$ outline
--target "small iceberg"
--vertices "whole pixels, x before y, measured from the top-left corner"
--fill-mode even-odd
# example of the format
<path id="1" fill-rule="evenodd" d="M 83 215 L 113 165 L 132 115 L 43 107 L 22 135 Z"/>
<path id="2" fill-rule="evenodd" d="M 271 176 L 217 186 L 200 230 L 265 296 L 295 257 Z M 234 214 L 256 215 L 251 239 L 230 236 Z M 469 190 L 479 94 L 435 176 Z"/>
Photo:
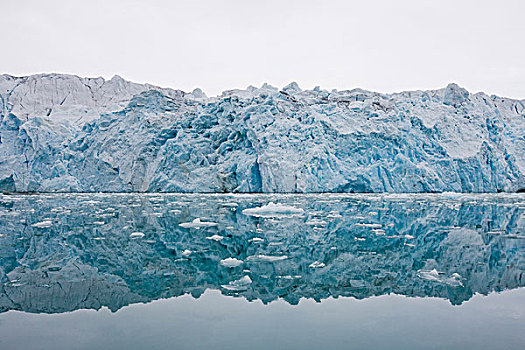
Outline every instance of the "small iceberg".
<path id="1" fill-rule="evenodd" d="M 255 262 L 272 262 L 281 261 L 289 258 L 285 255 L 279 256 L 259 255 L 252 255 L 254 256 L 250 256 L 245 260 Z"/>
<path id="2" fill-rule="evenodd" d="M 446 277 L 443 272 L 438 272 L 435 268 L 429 271 L 421 270 L 418 271 L 417 276 L 422 279 L 430 281 L 450 285 L 448 286 L 459 287 L 459 286 L 463 287 L 463 283 L 461 282 L 462 276 L 457 273 L 453 273 L 450 277 Z"/>
<path id="3" fill-rule="evenodd" d="M 184 257 L 189 257 L 193 252 L 190 250 L 186 249 L 180 254 Z"/>
<path id="4" fill-rule="evenodd" d="M 324 263 L 318 261 L 314 261 L 313 263 L 309 265 L 309 268 L 322 268 L 326 266 Z"/>
<path id="5" fill-rule="evenodd" d="M 221 287 L 229 291 L 246 291 L 252 282 L 251 278 L 249 276 L 245 276 L 237 280 L 229 282 L 229 284 L 225 285 L 221 285 Z"/>
<path id="6" fill-rule="evenodd" d="M 260 243 L 264 242 L 264 239 L 259 237 L 255 237 L 253 238 L 248 240 L 248 242 L 255 243 Z"/>
<path id="7" fill-rule="evenodd" d="M 251 216 L 260 217 L 278 217 L 287 216 L 300 215 L 304 213 L 303 209 L 285 205 L 280 204 L 276 204 L 273 202 L 269 202 L 268 204 L 260 207 L 245 209 L 242 212 L 243 214 Z"/>
<path id="8" fill-rule="evenodd" d="M 227 258 L 220 261 L 220 265 L 231 268 L 237 267 L 244 263 L 242 262 L 244 261 L 234 258 Z"/>
<path id="9" fill-rule="evenodd" d="M 218 224 L 214 222 L 209 222 L 203 221 L 202 222 L 200 218 L 197 218 L 192 221 L 193 222 L 188 222 L 179 224 L 179 226 L 183 227 L 184 228 L 195 228 L 197 229 L 205 227 L 213 227 L 218 225 Z"/>
<path id="10" fill-rule="evenodd" d="M 48 228 L 52 226 L 52 221 L 50 220 L 46 220 L 39 222 L 32 225 L 31 225 L 32 227 L 41 228 Z"/>
<path id="11" fill-rule="evenodd" d="M 206 237 L 206 239 L 211 240 L 217 241 L 217 242 L 222 240 L 225 237 L 216 234 L 208 237 Z"/>
<path id="12" fill-rule="evenodd" d="M 238 203 L 232 202 L 226 202 L 222 203 L 222 206 L 227 207 L 234 208 L 238 206 Z"/>
<path id="13" fill-rule="evenodd" d="M 377 228 L 381 228 L 382 226 L 381 224 L 369 223 L 357 223 L 354 225 L 360 227 Z"/>
<path id="14" fill-rule="evenodd" d="M 132 239 L 137 239 L 142 238 L 146 235 L 144 233 L 140 232 L 134 232 L 129 235 L 129 237 Z"/>
<path id="15" fill-rule="evenodd" d="M 322 226 L 326 226 L 328 223 L 326 221 L 318 219 L 313 219 L 306 222 L 306 225 L 315 226 L 317 225 Z"/>

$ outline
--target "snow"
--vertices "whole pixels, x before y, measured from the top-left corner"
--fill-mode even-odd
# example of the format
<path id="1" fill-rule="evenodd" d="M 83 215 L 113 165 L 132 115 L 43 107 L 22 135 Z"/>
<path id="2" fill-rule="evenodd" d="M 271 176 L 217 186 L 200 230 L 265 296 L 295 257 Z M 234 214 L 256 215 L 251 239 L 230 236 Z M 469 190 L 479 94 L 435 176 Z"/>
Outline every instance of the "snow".
<path id="1" fill-rule="evenodd" d="M 210 99 L 198 89 L 190 93 L 129 82 L 117 76 L 110 80 L 99 78 L 83 78 L 62 74 L 40 74 L 26 77 L 0 76 L 0 191 L 81 192 L 259 192 L 272 193 L 295 192 L 449 192 L 450 197 L 459 192 L 514 192 L 525 187 L 525 101 L 471 93 L 455 84 L 436 90 L 381 94 L 357 89 L 348 91 L 301 90 L 292 83 L 282 90 L 269 86 L 229 91 Z"/>
<path id="2" fill-rule="evenodd" d="M 209 222 L 203 221 L 202 222 L 200 218 L 197 218 L 192 221 L 193 222 L 188 222 L 179 224 L 179 226 L 183 227 L 184 228 L 193 228 L 198 229 L 206 227 L 213 227 L 218 225 L 218 224 L 214 222 Z"/>
<path id="3" fill-rule="evenodd" d="M 254 208 L 245 209 L 241 212 L 246 215 L 258 217 L 277 217 L 293 215 L 299 215 L 305 212 L 303 209 L 297 208 L 290 206 L 280 204 L 276 204 L 270 201 L 268 204 L 260 207 Z"/>

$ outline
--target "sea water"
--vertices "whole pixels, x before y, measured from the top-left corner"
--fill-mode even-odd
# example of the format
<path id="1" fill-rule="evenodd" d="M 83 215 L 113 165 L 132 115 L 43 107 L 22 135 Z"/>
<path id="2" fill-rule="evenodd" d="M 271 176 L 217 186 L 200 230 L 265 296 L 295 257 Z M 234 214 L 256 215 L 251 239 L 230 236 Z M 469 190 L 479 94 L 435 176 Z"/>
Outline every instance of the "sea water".
<path id="1" fill-rule="evenodd" d="M 439 194 L 240 194 L 69 194 L 1 195 L 0 202 L 0 349 L 334 349 L 521 349 L 525 341 L 525 194 Z"/>

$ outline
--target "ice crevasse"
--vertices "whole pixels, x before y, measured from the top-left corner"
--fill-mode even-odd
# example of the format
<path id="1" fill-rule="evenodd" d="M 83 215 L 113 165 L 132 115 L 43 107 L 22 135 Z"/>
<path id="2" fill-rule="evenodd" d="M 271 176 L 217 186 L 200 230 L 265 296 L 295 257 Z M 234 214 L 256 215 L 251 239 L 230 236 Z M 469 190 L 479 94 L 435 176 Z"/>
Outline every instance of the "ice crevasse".
<path id="1" fill-rule="evenodd" d="M 43 74 L 24 77 L 0 75 L 0 191 L 11 192 L 294 192 L 516 192 L 525 190 L 525 101 L 469 92 L 455 84 L 436 90 L 383 94 L 357 89 L 346 91 L 302 90 L 294 82 L 280 89 L 265 84 L 261 87 L 227 91 L 216 97 L 207 97 L 199 88 L 190 93 L 129 82 L 117 76 L 109 80 L 57 74 Z"/>

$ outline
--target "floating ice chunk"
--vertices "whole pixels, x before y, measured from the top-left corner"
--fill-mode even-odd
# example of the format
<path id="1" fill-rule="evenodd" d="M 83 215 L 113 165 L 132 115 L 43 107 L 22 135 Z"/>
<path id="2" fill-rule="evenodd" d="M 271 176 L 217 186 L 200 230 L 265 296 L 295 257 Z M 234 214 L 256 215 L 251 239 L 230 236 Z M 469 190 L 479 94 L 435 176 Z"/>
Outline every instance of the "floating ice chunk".
<path id="1" fill-rule="evenodd" d="M 82 204 L 95 205 L 99 204 L 103 203 L 102 202 L 95 200 L 88 200 L 81 203 Z"/>
<path id="2" fill-rule="evenodd" d="M 236 207 L 238 206 L 238 203 L 232 202 L 224 202 L 226 203 L 222 203 L 222 206 L 235 208 Z"/>
<path id="3" fill-rule="evenodd" d="M 279 256 L 259 255 L 252 255 L 254 256 L 250 256 L 245 260 L 255 262 L 272 262 L 281 261 L 289 258 L 285 255 Z"/>
<path id="4" fill-rule="evenodd" d="M 216 234 L 208 237 L 206 237 L 206 239 L 211 240 L 217 241 L 221 241 L 224 237 Z"/>
<path id="5" fill-rule="evenodd" d="M 385 235 L 385 230 L 381 229 L 372 229 L 372 233 L 373 232 L 377 235 Z"/>
<path id="6" fill-rule="evenodd" d="M 142 238 L 146 235 L 145 234 L 141 232 L 134 232 L 129 235 L 129 236 L 131 239 L 135 239 Z"/>
<path id="7" fill-rule="evenodd" d="M 403 235 L 405 236 L 401 236 L 404 237 L 406 239 L 414 239 L 415 237 L 411 235 L 407 234 Z"/>
<path id="8" fill-rule="evenodd" d="M 381 228 L 382 226 L 381 224 L 369 223 L 356 223 L 355 226 L 363 227 L 376 228 Z"/>
<path id="9" fill-rule="evenodd" d="M 323 262 L 315 261 L 313 263 L 309 265 L 309 268 L 321 268 L 325 267 L 325 264 Z"/>
<path id="10" fill-rule="evenodd" d="M 336 211 L 333 211 L 331 212 L 325 217 L 330 218 L 342 218 L 342 215 L 338 214 L 340 213 Z"/>
<path id="11" fill-rule="evenodd" d="M 415 244 L 405 243 L 403 244 L 406 246 L 413 247 L 417 247 L 416 246 Z"/>
<path id="12" fill-rule="evenodd" d="M 243 214 L 251 216 L 260 217 L 278 217 L 287 216 L 300 215 L 304 213 L 303 209 L 285 205 L 280 204 L 276 204 L 270 201 L 268 204 L 261 207 L 245 209 L 242 212 Z"/>
<path id="13" fill-rule="evenodd" d="M 440 272 L 439 272 L 435 269 L 431 269 L 433 270 L 427 271 L 422 270 L 418 271 L 418 277 L 419 277 L 426 280 L 435 281 L 440 281 Z"/>
<path id="14" fill-rule="evenodd" d="M 217 226 L 218 224 L 214 222 L 209 222 L 203 221 L 202 222 L 200 218 L 197 218 L 192 221 L 193 222 L 182 223 L 178 225 L 184 228 L 194 228 L 198 229 L 204 227 L 210 227 Z"/>
<path id="15" fill-rule="evenodd" d="M 459 286 L 463 287 L 463 283 L 461 282 L 462 276 L 457 273 L 453 273 L 450 277 L 444 280 L 444 283 L 448 284 L 448 285 L 456 287 Z"/>
<path id="16" fill-rule="evenodd" d="M 294 278 L 290 275 L 277 275 L 279 276 L 275 276 L 280 279 L 292 280 Z"/>
<path id="17" fill-rule="evenodd" d="M 94 221 L 93 224 L 96 225 L 103 225 L 106 223 L 102 221 Z"/>
<path id="18" fill-rule="evenodd" d="M 235 258 L 227 258 L 220 261 L 220 263 L 221 265 L 226 267 L 233 268 L 241 265 L 242 263 L 243 265 L 243 261 Z"/>
<path id="19" fill-rule="evenodd" d="M 184 257 L 187 257 L 191 255 L 192 253 L 192 251 L 187 249 L 186 249 L 180 254 Z"/>
<path id="20" fill-rule="evenodd" d="M 443 197 L 451 199 L 458 199 L 462 197 L 464 197 L 465 196 L 461 193 L 454 192 L 450 192 L 446 191 L 447 192 L 443 192 L 442 195 Z"/>
<path id="21" fill-rule="evenodd" d="M 255 237 L 251 239 L 249 239 L 249 242 L 254 243 L 260 243 L 264 241 L 264 239 L 263 238 Z"/>
<path id="22" fill-rule="evenodd" d="M 312 220 L 308 221 L 307 220 L 306 225 L 316 226 L 314 225 L 324 226 L 328 224 L 326 221 L 318 219 L 314 219 Z"/>
<path id="23" fill-rule="evenodd" d="M 446 277 L 443 272 L 439 272 L 435 269 L 429 271 L 419 270 L 417 276 L 423 279 L 430 281 L 449 285 L 454 287 L 463 286 L 463 283 L 461 282 L 462 276 L 457 273 L 453 273 L 450 277 Z"/>
<path id="24" fill-rule="evenodd" d="M 251 278 L 249 276 L 245 276 L 237 280 L 229 282 L 229 284 L 227 285 L 221 285 L 221 287 L 227 290 L 232 291 L 243 291 L 247 290 L 249 286 L 252 282 Z"/>
<path id="25" fill-rule="evenodd" d="M 53 223 L 52 222 L 51 220 L 45 220 L 31 225 L 32 227 L 41 228 L 47 228 L 51 227 Z"/>
<path id="26" fill-rule="evenodd" d="M 366 239 L 362 237 L 354 237 L 354 241 L 365 241 Z"/>

